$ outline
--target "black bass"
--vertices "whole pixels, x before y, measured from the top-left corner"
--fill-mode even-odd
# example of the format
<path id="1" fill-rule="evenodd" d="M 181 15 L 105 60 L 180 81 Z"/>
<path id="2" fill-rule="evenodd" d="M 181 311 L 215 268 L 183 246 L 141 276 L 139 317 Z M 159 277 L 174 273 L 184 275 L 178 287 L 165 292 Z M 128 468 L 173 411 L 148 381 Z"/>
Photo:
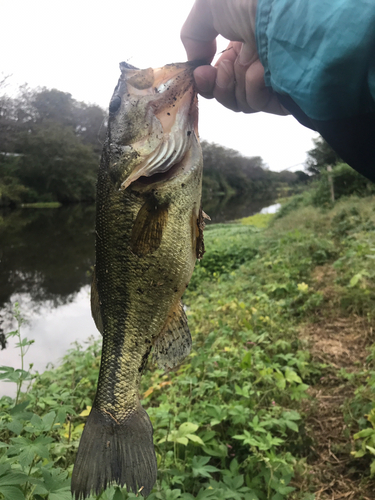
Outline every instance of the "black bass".
<path id="1" fill-rule="evenodd" d="M 201 205 L 202 155 L 197 132 L 197 95 L 194 87 L 193 70 L 198 65 L 190 63 L 173 64 L 157 69 L 139 70 L 123 62 L 120 67 L 122 73 L 111 100 L 107 139 L 104 145 L 97 183 L 96 262 L 91 295 L 92 313 L 97 327 L 103 336 L 102 357 L 96 396 L 82 436 L 72 476 L 72 492 L 76 500 L 83 499 L 93 493 L 98 494 L 113 482 L 145 496 L 149 494 L 156 480 L 157 470 L 152 426 L 147 414 L 140 404 L 138 391 L 142 373 L 152 348 L 159 367 L 169 369 L 179 364 L 190 352 L 191 338 L 181 300 L 192 274 L 196 260 L 203 255 L 203 225 Z"/>

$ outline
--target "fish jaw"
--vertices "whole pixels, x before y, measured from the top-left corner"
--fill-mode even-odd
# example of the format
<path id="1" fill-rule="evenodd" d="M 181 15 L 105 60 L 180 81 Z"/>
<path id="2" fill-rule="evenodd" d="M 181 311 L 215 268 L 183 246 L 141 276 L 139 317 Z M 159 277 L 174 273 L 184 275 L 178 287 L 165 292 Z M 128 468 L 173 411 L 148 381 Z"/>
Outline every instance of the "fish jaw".
<path id="1" fill-rule="evenodd" d="M 139 178 L 167 174 L 172 167 L 181 162 L 193 143 L 197 143 L 198 133 L 197 127 L 198 117 L 197 95 L 194 84 L 193 71 L 196 65 L 189 63 L 170 64 L 161 68 L 141 70 L 132 69 L 123 63 L 120 65 L 122 74 L 110 104 L 109 132 L 111 157 L 110 168 L 118 189 L 125 190 Z"/>

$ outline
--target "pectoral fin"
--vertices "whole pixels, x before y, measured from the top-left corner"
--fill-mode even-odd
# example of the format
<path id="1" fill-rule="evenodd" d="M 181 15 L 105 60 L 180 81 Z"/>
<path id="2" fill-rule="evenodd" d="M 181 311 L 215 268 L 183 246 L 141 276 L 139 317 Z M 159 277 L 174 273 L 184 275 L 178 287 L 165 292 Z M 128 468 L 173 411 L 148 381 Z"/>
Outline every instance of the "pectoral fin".
<path id="1" fill-rule="evenodd" d="M 100 304 L 98 290 L 97 288 L 96 273 L 94 268 L 92 283 L 91 288 L 91 312 L 96 326 L 99 332 L 103 335 L 103 324 L 100 309 Z"/>
<path id="2" fill-rule="evenodd" d="M 131 251 L 140 257 L 153 253 L 160 245 L 164 229 L 168 219 L 168 204 L 158 205 L 155 201 L 150 200 L 143 205 L 138 213 L 132 230 L 131 239 Z"/>
<path id="3" fill-rule="evenodd" d="M 190 353 L 192 342 L 190 333 L 187 322 L 187 318 L 181 302 L 179 302 L 177 306 L 170 314 L 164 328 L 160 334 L 155 340 L 153 354 L 154 361 L 156 361 L 159 367 L 164 370 L 173 368 L 182 362 L 185 357 Z"/>

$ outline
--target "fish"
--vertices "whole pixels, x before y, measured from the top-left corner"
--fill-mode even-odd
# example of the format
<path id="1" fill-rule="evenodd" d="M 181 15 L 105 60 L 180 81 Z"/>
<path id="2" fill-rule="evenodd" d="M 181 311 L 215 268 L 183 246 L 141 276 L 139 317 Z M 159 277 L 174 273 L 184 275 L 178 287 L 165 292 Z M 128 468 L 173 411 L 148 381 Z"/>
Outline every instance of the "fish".
<path id="1" fill-rule="evenodd" d="M 161 369 L 169 370 L 179 365 L 190 352 L 192 342 L 181 298 L 188 285 L 196 262 L 204 253 L 203 233 L 204 219 L 201 202 L 203 160 L 198 133 L 198 107 L 193 72 L 198 63 L 173 63 L 160 68 L 138 69 L 126 63 L 120 63 L 121 75 L 110 102 L 107 134 L 100 163 L 97 184 L 96 215 L 96 258 L 91 291 L 91 308 L 94 321 L 103 338 L 101 361 L 96 395 L 81 438 L 72 475 L 71 490 L 75 500 L 85 499 L 92 493 L 97 495 L 113 483 L 146 497 L 151 492 L 157 476 L 157 464 L 153 441 L 153 429 L 149 417 L 140 402 L 139 391 L 140 380 L 150 354 Z"/>

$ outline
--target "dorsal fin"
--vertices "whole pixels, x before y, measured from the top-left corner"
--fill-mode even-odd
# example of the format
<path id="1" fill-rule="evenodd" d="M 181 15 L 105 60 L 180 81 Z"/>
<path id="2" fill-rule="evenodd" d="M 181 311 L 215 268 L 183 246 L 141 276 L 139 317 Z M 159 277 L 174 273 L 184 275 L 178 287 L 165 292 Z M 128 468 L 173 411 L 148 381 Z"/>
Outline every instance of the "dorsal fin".
<path id="1" fill-rule="evenodd" d="M 190 333 L 187 322 L 187 318 L 181 301 L 176 306 L 171 312 L 163 329 L 154 342 L 153 358 L 161 369 L 165 370 L 174 368 L 183 361 L 184 358 L 190 353 L 192 342 Z"/>

